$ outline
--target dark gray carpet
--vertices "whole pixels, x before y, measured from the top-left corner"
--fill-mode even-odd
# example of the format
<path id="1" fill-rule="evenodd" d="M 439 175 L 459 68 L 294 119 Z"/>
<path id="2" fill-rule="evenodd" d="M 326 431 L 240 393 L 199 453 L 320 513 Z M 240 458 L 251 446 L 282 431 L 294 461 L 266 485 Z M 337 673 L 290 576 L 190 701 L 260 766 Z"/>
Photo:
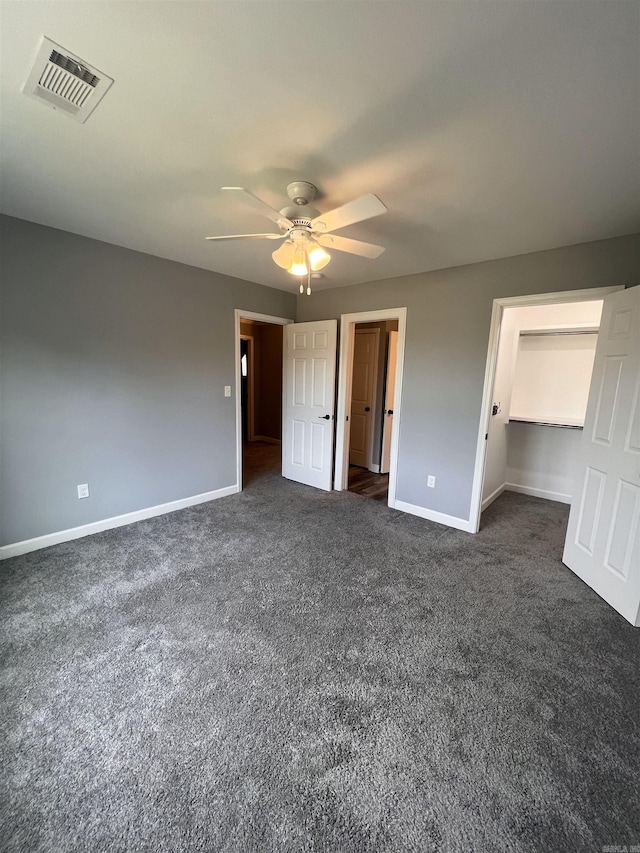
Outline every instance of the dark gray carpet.
<path id="1" fill-rule="evenodd" d="M 6 561 L 0 568 L 2 601 L 3 779 L 0 846 L 3 851 L 394 851 L 493 851 L 601 851 L 604 845 L 640 845 L 639 631 L 630 627 L 560 563 L 567 507 L 507 493 L 486 512 L 482 531 L 475 537 L 389 510 L 382 504 L 347 492 L 326 494 L 251 468 L 243 494 Z M 257 448 L 258 462 L 275 451 Z"/>

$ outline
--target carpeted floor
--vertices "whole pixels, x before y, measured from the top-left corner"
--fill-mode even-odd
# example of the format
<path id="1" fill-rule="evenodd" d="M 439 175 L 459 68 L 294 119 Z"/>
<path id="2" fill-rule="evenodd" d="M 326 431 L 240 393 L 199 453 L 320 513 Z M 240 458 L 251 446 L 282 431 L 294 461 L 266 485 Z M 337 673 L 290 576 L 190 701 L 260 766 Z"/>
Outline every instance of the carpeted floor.
<path id="1" fill-rule="evenodd" d="M 475 537 L 391 510 L 381 503 L 350 493 L 325 493 L 283 480 L 261 464 L 273 461 L 278 449 L 263 446 L 246 469 L 246 490 L 239 495 L 6 561 L 0 568 L 2 607 L 2 791 L 0 843 L 1 851 L 283 851 L 502 853 L 508 851 L 572 853 L 640 843 L 640 631 L 633 629 L 560 563 L 567 507 L 515 494 L 505 494 L 485 513 L 482 531 Z"/>

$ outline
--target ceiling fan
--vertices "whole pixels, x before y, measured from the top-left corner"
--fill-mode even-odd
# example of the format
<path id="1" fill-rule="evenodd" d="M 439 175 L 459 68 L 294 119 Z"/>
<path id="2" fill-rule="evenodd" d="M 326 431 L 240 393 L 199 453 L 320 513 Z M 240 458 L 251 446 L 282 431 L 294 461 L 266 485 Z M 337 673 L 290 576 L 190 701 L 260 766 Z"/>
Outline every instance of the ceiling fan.
<path id="1" fill-rule="evenodd" d="M 324 247 L 369 258 L 377 258 L 385 249 L 381 246 L 336 235 L 331 233 L 353 224 L 385 213 L 388 209 L 374 194 L 367 194 L 321 215 L 309 206 L 317 194 L 316 186 L 306 181 L 295 181 L 287 185 L 287 193 L 293 205 L 278 211 L 244 188 L 238 187 L 223 187 L 222 191 L 234 192 L 240 200 L 257 210 L 275 223 L 281 229 L 279 233 L 229 235 L 205 238 L 210 241 L 241 239 L 272 239 L 285 241 L 271 254 L 275 263 L 293 275 L 307 279 L 307 294 L 311 293 L 311 276 L 326 266 L 332 257 Z M 300 293 L 304 292 L 304 285 L 301 280 Z"/>

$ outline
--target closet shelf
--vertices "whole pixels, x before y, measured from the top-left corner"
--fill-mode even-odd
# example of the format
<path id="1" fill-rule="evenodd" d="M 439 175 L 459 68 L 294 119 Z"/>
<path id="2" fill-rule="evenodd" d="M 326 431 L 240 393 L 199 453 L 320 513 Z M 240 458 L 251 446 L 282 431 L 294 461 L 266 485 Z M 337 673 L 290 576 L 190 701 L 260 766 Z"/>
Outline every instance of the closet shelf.
<path id="1" fill-rule="evenodd" d="M 521 329 L 519 333 L 520 337 L 552 337 L 582 335 L 597 335 L 599 330 L 599 325 L 588 324 L 588 325 L 553 327 L 548 327 Z"/>
<path id="2" fill-rule="evenodd" d="M 569 422 L 569 419 L 563 420 L 542 420 L 533 418 L 517 417 L 510 416 L 508 422 L 525 423 L 536 425 L 546 426 L 560 428 L 583 430 L 583 423 L 579 421 Z"/>

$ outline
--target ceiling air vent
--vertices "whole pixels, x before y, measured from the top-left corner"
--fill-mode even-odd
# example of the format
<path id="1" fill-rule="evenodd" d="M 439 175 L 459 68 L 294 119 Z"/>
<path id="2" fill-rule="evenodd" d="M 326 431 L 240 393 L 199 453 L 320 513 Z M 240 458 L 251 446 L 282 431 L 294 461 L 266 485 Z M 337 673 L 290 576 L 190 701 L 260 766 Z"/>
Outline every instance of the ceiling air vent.
<path id="1" fill-rule="evenodd" d="M 64 48 L 44 36 L 40 44 L 37 57 L 28 78 L 23 87 L 23 91 L 28 97 L 42 101 L 52 108 L 60 110 L 83 124 L 106 93 L 113 80 Z"/>

